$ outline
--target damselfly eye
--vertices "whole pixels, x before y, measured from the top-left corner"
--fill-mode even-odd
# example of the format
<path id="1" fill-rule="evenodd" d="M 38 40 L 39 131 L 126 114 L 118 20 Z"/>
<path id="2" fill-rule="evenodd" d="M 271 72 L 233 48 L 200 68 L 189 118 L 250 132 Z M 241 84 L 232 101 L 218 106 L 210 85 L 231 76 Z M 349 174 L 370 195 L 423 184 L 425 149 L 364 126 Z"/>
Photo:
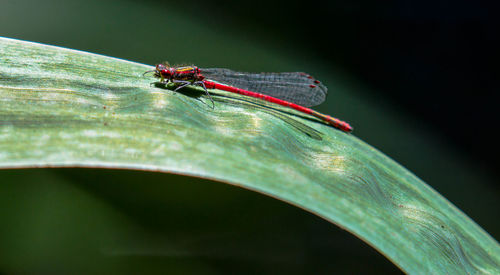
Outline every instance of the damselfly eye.
<path id="1" fill-rule="evenodd" d="M 160 72 L 162 76 L 166 77 L 170 77 L 172 74 L 170 70 L 169 69 L 165 69 L 165 68 L 160 71 Z"/>
<path id="2" fill-rule="evenodd" d="M 156 70 L 158 71 L 162 71 L 166 69 L 165 65 L 161 64 L 157 64 L 159 65 L 156 65 Z"/>

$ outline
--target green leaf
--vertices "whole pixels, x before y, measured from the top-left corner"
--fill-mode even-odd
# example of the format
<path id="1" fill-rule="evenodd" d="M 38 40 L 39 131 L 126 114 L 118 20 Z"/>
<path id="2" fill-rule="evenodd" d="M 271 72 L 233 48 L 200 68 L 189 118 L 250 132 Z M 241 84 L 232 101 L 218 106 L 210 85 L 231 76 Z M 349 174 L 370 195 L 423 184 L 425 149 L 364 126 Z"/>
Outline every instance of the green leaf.
<path id="1" fill-rule="evenodd" d="M 213 91 L 214 109 L 202 90 L 190 88 L 175 92 L 165 87 L 150 84 L 156 80 L 142 74 L 153 67 L 88 53 L 4 38 L 0 38 L 0 168 L 52 167 L 104 167 L 159 171 L 207 178 L 247 188 L 288 202 L 313 213 L 349 231 L 373 246 L 407 273 L 473 273 L 496 274 L 500 273 L 500 248 L 497 242 L 460 211 L 414 175 L 378 151 L 355 137 L 328 126 L 317 120 L 287 109 L 264 103 L 258 100 L 221 91 Z"/>

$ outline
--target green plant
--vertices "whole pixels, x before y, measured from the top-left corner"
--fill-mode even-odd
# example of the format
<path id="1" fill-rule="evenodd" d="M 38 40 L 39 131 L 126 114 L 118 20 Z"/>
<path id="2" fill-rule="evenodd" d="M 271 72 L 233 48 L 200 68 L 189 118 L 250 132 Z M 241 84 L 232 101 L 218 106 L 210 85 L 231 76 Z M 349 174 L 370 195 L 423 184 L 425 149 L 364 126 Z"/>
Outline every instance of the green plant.
<path id="1" fill-rule="evenodd" d="M 377 249 L 403 270 L 410 273 L 498 273 L 500 269 L 500 248 L 497 242 L 460 211 L 414 175 L 378 151 L 355 137 L 281 107 L 263 108 L 263 102 L 220 91 L 214 91 L 215 109 L 211 109 L 203 92 L 195 87 L 181 93 L 149 85 L 153 80 L 141 75 L 149 66 L 82 52 L 4 38 L 0 38 L 0 168 L 52 167 L 92 167 L 149 170 L 200 177 L 233 184 L 280 199 L 309 211 L 351 232 Z"/>

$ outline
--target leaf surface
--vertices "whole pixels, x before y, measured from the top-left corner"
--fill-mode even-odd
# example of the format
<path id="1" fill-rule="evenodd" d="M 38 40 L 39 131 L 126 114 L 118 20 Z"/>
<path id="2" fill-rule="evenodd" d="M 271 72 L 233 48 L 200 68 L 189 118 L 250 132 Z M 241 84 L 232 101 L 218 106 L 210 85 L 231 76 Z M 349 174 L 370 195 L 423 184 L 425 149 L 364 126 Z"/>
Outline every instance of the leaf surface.
<path id="1" fill-rule="evenodd" d="M 142 75 L 150 66 L 83 52 L 4 38 L 0 38 L 0 168 L 52 167 L 103 167 L 159 171 L 207 178 L 247 188 L 288 202 L 322 217 L 353 233 L 380 251 L 403 270 L 410 273 L 472 273 L 499 274 L 500 248 L 497 242 L 460 211 L 414 175 L 383 154 L 352 135 L 342 132 L 304 115 L 254 99 L 221 91 L 211 91 L 215 104 L 214 110 L 201 89 L 190 88 L 175 92 L 165 87 L 150 84 L 155 80 Z"/>

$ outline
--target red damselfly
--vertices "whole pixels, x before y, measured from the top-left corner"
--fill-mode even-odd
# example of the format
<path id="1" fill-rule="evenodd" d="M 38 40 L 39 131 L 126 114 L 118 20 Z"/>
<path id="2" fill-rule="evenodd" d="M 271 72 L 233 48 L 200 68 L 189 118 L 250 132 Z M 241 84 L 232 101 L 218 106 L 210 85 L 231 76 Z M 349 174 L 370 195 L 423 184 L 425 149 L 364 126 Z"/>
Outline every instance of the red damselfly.
<path id="1" fill-rule="evenodd" d="M 346 132 L 351 132 L 353 129 L 349 124 L 336 118 L 315 111 L 307 107 L 315 106 L 321 103 L 326 99 L 327 89 L 322 83 L 306 73 L 298 72 L 266 73 L 243 73 L 221 68 L 199 68 L 195 66 L 171 66 L 167 64 L 157 64 L 154 71 L 147 71 L 154 73 L 155 77 L 160 78 L 160 82 L 166 84 L 170 82 L 177 85 L 176 90 L 180 89 L 189 85 L 199 86 L 203 87 L 209 98 L 213 101 L 207 89 L 217 89 L 261 99 L 270 102 L 294 109 L 301 112 L 311 115 L 320 119 L 328 124 Z"/>

